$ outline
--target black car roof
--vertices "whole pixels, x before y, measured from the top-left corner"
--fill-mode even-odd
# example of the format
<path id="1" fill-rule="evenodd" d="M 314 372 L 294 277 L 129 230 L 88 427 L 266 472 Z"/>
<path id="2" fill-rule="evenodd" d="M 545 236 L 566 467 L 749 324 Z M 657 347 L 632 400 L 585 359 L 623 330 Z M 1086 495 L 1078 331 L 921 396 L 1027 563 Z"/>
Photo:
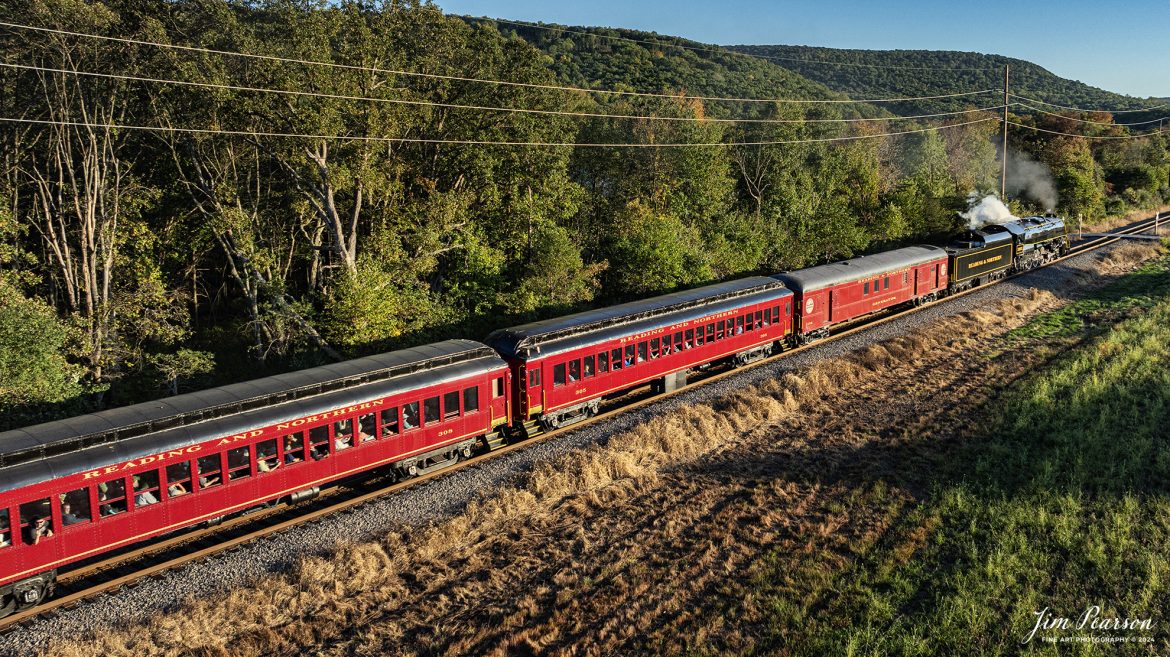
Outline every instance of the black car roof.
<path id="1" fill-rule="evenodd" d="M 828 264 L 801 270 L 776 274 L 775 277 L 794 290 L 803 291 L 816 290 L 926 263 L 946 256 L 946 251 L 940 247 L 929 245 L 919 245 Z"/>
<path id="2" fill-rule="evenodd" d="M 63 476 L 277 423 L 495 369 L 506 365 L 493 350 L 478 342 L 464 340 L 449 341 L 268 377 L 0 433 L 0 493 L 52 477 Z"/>
<path id="3" fill-rule="evenodd" d="M 700 317 L 728 308 L 773 298 L 777 299 L 791 294 L 780 282 L 769 277 L 754 276 L 597 309 L 494 331 L 484 341 L 502 354 L 511 357 L 527 357 L 534 352 L 546 356 L 629 333 L 637 333 L 659 325 L 667 325 Z"/>

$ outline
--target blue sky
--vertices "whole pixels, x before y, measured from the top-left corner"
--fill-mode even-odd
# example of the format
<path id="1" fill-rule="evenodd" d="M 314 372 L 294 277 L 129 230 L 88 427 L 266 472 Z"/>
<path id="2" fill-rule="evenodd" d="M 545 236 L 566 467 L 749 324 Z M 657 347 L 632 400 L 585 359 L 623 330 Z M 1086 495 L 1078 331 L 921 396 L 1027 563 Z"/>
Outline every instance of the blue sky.
<path id="1" fill-rule="evenodd" d="M 855 2 L 839 0 L 800 2 L 753 0 L 592 0 L 588 2 L 552 2 L 545 0 L 434 0 L 445 12 L 520 20 L 632 28 L 684 37 L 705 43 L 810 45 L 842 48 L 959 50 L 1006 55 L 1034 62 L 1061 76 L 1115 92 L 1139 96 L 1170 97 L 1170 0 L 1126 0 L 1114 3 L 1082 0 L 1009 0 L 910 0 Z"/>

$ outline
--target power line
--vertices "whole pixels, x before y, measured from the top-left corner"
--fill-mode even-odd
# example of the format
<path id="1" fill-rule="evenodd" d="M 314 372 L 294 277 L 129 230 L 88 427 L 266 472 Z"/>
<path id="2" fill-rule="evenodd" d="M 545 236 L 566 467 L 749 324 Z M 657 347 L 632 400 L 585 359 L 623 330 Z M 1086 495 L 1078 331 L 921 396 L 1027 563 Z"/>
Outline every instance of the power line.
<path id="1" fill-rule="evenodd" d="M 1030 98 L 1013 93 L 1010 96 L 1021 100 L 1067 110 L 1090 113 L 1097 112 L 1106 112 L 1114 114 L 1144 112 L 1167 107 L 1170 107 L 1170 103 L 1160 104 L 1141 109 L 1123 110 L 1089 109 L 1065 106 Z"/>
<path id="2" fill-rule="evenodd" d="M 1122 123 L 1093 121 L 1066 116 L 1062 114 L 1045 110 L 1023 103 L 1012 103 L 1017 106 L 1025 107 L 1036 112 L 1047 115 L 1059 117 L 1068 120 L 1081 123 L 1103 126 L 1133 126 L 1146 125 L 1154 123 L 1160 123 L 1169 117 L 1162 117 L 1155 119 L 1140 122 Z"/>
<path id="3" fill-rule="evenodd" d="M 615 114 L 472 105 L 405 99 L 381 98 L 245 86 L 147 77 L 73 70 L 0 62 L 0 66 L 13 69 L 120 80 L 214 89 L 353 101 L 487 111 L 587 118 L 603 118 L 687 122 L 715 123 L 795 124 L 818 123 L 854 123 L 888 121 L 899 121 L 950 116 L 1002 109 L 1002 106 L 973 109 L 951 112 L 904 116 L 864 118 L 757 119 L 747 118 L 675 117 L 668 116 Z"/>
<path id="4" fill-rule="evenodd" d="M 851 62 L 840 62 L 824 60 L 810 60 L 800 58 L 758 54 L 731 49 L 727 47 L 691 46 L 675 43 L 601 34 L 559 26 L 496 18 L 467 16 L 470 20 L 492 21 L 498 23 L 521 26 L 544 30 L 570 33 L 599 38 L 649 45 L 675 47 L 692 51 L 739 55 L 759 59 L 840 66 L 849 66 L 882 69 L 915 70 L 948 71 L 973 71 L 996 72 L 998 68 L 975 68 L 971 67 L 953 68 L 867 64 Z"/>
<path id="5" fill-rule="evenodd" d="M 535 142 L 381 137 L 354 135 L 335 135 L 244 131 L 163 126 L 145 126 L 0 117 L 0 122 L 116 130 L 129 130 L 171 133 L 202 134 L 259 138 L 289 138 L 387 143 L 409 143 L 533 147 L 637 148 L 716 147 L 790 145 L 852 141 L 929 132 L 999 120 L 994 117 L 925 128 L 877 134 L 839 137 L 765 141 L 735 142 L 667 143 L 603 143 Z"/>
<path id="6" fill-rule="evenodd" d="M 4 27 L 70 36 L 200 53 L 230 56 L 275 62 L 327 67 L 336 69 L 434 79 L 526 88 L 637 97 L 678 98 L 678 94 L 607 90 L 547 84 L 528 83 L 416 72 L 273 56 L 163 43 L 120 37 L 91 34 L 51 28 L 30 26 L 0 21 L 0 27 Z M 793 99 L 771 98 L 744 98 L 709 96 L 685 96 L 691 99 L 718 102 L 818 104 L 844 103 L 849 104 L 920 101 L 973 96 L 991 93 L 997 90 L 982 90 L 967 92 L 930 96 L 876 99 Z"/>
<path id="7" fill-rule="evenodd" d="M 1156 135 L 1170 133 L 1170 129 L 1160 129 L 1155 131 L 1131 135 L 1101 136 L 1093 136 L 1069 133 L 1046 129 L 1010 121 L 1009 121 L 1007 123 L 1012 126 L 1029 129 L 1034 131 L 1061 136 L 1073 137 L 1096 140 L 1107 140 L 1136 139 L 1145 138 Z"/>

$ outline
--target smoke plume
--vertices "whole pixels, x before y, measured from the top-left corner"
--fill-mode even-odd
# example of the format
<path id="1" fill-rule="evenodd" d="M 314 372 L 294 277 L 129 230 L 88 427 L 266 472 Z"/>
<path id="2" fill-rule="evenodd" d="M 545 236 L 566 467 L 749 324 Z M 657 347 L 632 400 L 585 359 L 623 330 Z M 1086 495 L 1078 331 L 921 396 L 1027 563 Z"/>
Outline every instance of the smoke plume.
<path id="1" fill-rule="evenodd" d="M 1016 197 L 1023 196 L 1041 205 L 1046 212 L 1054 211 L 1058 202 L 1058 196 L 1055 180 L 1048 166 L 1031 158 L 1025 153 L 1009 151 L 1007 186 L 1008 194 Z"/>
<path id="2" fill-rule="evenodd" d="M 1002 225 L 1011 221 L 1016 218 L 1000 199 L 995 195 L 988 195 L 981 198 L 977 193 L 972 193 L 968 195 L 968 211 L 959 214 L 962 218 L 967 219 L 970 230 L 975 230 L 984 226 L 994 224 Z"/>

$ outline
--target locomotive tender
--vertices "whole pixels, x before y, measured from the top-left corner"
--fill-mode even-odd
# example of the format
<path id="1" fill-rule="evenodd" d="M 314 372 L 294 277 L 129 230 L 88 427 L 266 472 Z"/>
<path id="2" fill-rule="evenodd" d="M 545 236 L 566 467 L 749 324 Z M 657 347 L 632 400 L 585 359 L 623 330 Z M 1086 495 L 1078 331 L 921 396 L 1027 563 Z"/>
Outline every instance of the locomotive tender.
<path id="1" fill-rule="evenodd" d="M 495 331 L 485 341 L 453 340 L 240 383 L 0 433 L 0 617 L 37 604 L 52 594 L 58 569 L 140 541 L 264 505 L 313 497 L 326 485 L 375 471 L 410 477 L 444 467 L 472 454 L 497 448 L 507 440 L 578 421 L 597 412 L 601 401 L 649 382 L 660 393 L 685 386 L 688 372 L 720 361 L 742 365 L 827 335 L 832 327 L 894 307 L 921 303 L 1048 262 L 1068 250 L 1063 221 L 1054 217 L 1033 217 L 968 233 L 947 247 L 915 246 L 767 277 L 750 277 Z"/>

